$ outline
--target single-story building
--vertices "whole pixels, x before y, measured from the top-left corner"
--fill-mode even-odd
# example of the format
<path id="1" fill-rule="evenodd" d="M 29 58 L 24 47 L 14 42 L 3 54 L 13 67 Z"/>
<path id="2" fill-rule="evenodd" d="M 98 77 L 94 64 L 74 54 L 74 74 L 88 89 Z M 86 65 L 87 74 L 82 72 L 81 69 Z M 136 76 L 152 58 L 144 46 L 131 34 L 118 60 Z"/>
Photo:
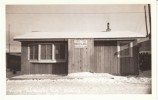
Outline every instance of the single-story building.
<path id="1" fill-rule="evenodd" d="M 104 73 L 108 73 L 116 75 L 121 75 L 138 74 L 138 61 L 139 47 L 137 43 L 137 39 L 140 38 L 144 38 L 145 34 L 127 31 L 119 32 L 114 32 L 110 31 L 112 32 L 32 32 L 14 37 L 14 40 L 22 42 L 21 43 L 21 70 L 23 74 L 66 74 L 78 72 L 87 72 Z"/>

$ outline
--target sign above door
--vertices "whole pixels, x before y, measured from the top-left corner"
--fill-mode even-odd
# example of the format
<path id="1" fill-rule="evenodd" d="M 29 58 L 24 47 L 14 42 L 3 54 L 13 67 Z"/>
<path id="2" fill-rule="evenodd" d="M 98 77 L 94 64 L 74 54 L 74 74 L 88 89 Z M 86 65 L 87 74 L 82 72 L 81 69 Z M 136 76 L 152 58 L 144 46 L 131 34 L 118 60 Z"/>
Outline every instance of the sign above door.
<path id="1" fill-rule="evenodd" d="M 74 40 L 75 49 L 76 48 L 87 48 L 87 42 L 88 44 L 87 40 Z"/>

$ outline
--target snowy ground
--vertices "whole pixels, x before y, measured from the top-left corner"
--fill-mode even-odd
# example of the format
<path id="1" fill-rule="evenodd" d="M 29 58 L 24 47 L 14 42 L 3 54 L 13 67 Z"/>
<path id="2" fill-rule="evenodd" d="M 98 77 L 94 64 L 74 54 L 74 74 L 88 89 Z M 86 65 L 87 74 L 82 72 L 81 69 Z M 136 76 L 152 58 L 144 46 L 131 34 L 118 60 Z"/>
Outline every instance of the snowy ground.
<path id="1" fill-rule="evenodd" d="M 99 73 L 101 74 L 95 73 L 83 72 L 81 73 L 74 73 L 70 74 L 67 76 L 47 75 L 21 75 L 9 77 L 7 80 L 7 89 L 6 93 L 9 95 L 13 95 L 20 94 L 24 95 L 31 94 L 150 94 L 151 92 L 151 73 L 149 72 L 144 72 L 142 73 L 138 76 L 116 76 L 105 73 Z"/>

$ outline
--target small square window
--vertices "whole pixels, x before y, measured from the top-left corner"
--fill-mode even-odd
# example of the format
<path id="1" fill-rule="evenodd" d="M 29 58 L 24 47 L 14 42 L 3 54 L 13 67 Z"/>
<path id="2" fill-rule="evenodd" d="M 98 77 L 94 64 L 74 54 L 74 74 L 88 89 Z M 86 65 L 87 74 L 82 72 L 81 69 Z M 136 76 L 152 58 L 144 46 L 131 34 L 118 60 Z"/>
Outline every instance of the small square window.
<path id="1" fill-rule="evenodd" d="M 118 57 L 132 57 L 132 49 L 133 43 L 130 41 L 119 41 L 118 44 Z"/>
<path id="2" fill-rule="evenodd" d="M 129 56 L 130 54 L 130 44 L 128 43 L 120 43 L 120 56 Z"/>

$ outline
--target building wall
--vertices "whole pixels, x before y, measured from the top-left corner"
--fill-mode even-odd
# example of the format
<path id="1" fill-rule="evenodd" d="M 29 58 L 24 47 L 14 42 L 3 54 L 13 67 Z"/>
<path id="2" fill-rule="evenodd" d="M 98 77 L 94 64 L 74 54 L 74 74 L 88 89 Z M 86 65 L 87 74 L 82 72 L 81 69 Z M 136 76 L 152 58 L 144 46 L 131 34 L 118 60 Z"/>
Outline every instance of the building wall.
<path id="1" fill-rule="evenodd" d="M 118 74 L 120 73 L 118 64 L 117 51 L 117 41 L 95 41 L 94 44 L 94 57 L 95 61 L 94 59 L 95 65 L 95 72 L 101 73 L 105 73 Z"/>
<path id="2" fill-rule="evenodd" d="M 30 74 L 68 74 L 68 70 L 67 72 L 68 68 L 67 70 L 68 66 L 67 68 L 67 62 L 65 63 L 51 63 L 53 64 L 47 63 L 30 63 Z"/>
<path id="3" fill-rule="evenodd" d="M 139 52 L 148 51 L 146 52 L 151 52 L 151 40 L 149 39 L 147 39 L 143 41 L 138 44 L 140 45 Z"/>
<path id="4" fill-rule="evenodd" d="M 117 41 L 94 41 L 94 39 L 68 39 L 68 61 L 64 63 L 37 63 L 29 62 L 28 59 L 28 46 L 29 42 L 22 42 L 22 46 L 21 69 L 23 74 L 65 74 L 79 72 L 88 72 L 103 73 L 107 73 L 119 75 L 138 74 L 138 56 L 139 50 L 137 45 L 135 41 L 134 40 L 133 52 L 132 51 L 133 55 L 132 57 L 118 57 L 117 54 Z M 75 41 L 77 40 L 86 40 L 87 42 L 86 47 L 80 48 L 76 47 Z"/>
<path id="5" fill-rule="evenodd" d="M 69 73 L 80 72 L 93 72 L 95 71 L 94 66 L 94 40 L 92 39 L 69 39 L 68 42 L 68 71 Z M 87 47 L 85 48 L 76 48 L 75 45 L 75 40 L 86 40 L 87 42 Z"/>
<path id="6" fill-rule="evenodd" d="M 41 43 L 41 40 L 40 42 L 36 41 L 37 42 L 33 41 L 35 42 L 22 42 L 22 50 L 21 65 L 21 70 L 22 74 L 67 74 L 68 72 L 68 64 L 67 62 L 57 63 L 40 63 L 30 62 L 28 59 L 28 44 L 33 43 Z M 47 41 L 43 42 L 46 43 L 47 43 Z"/>
<path id="7" fill-rule="evenodd" d="M 6 53 L 6 64 L 7 68 L 11 70 L 12 71 L 20 71 L 21 69 L 21 52 L 20 54 L 18 53 Z"/>
<path id="8" fill-rule="evenodd" d="M 21 56 L 21 73 L 24 74 L 30 74 L 30 64 L 28 60 L 28 43 L 26 42 L 22 42 L 21 53 L 22 51 Z"/>
<path id="9" fill-rule="evenodd" d="M 108 73 L 118 75 L 139 74 L 138 73 L 138 52 L 139 50 L 135 40 L 133 43 L 132 53 L 134 55 L 131 57 L 117 57 L 117 41 L 95 41 L 92 39 L 82 39 L 88 41 L 88 47 L 86 48 L 75 48 L 75 46 L 74 41 L 79 39 L 69 39 L 68 42 L 68 56 L 69 54 L 68 61 L 68 73 L 79 72 L 87 72 L 104 73 Z"/>
<path id="10" fill-rule="evenodd" d="M 151 60 L 152 56 L 152 52 L 151 39 L 147 38 L 143 39 L 142 40 L 139 44 L 140 48 L 139 49 L 139 69 L 142 71 L 151 70 L 152 68 L 152 58 Z"/>
<path id="11" fill-rule="evenodd" d="M 134 45 L 132 49 L 133 49 L 133 53 L 132 51 L 133 55 L 132 57 L 123 57 L 119 59 L 118 59 L 120 63 L 119 65 L 120 67 L 120 71 L 121 75 L 136 74 L 138 74 L 138 69 L 139 63 L 138 62 L 139 48 L 136 42 L 137 41 L 132 42 L 134 43 Z"/>
<path id="12" fill-rule="evenodd" d="M 96 60 L 94 60 L 96 68 L 95 72 L 102 73 L 107 73 L 119 75 L 137 74 L 138 74 L 138 46 L 136 45 L 136 41 L 133 42 L 134 44 L 132 52 L 133 56 L 131 57 L 117 57 L 117 42 L 119 41 L 95 41 L 94 44 L 95 44 L 94 47 L 95 48 L 94 51 L 94 59 Z M 120 52 L 124 52 L 126 51 L 122 51 Z"/>

